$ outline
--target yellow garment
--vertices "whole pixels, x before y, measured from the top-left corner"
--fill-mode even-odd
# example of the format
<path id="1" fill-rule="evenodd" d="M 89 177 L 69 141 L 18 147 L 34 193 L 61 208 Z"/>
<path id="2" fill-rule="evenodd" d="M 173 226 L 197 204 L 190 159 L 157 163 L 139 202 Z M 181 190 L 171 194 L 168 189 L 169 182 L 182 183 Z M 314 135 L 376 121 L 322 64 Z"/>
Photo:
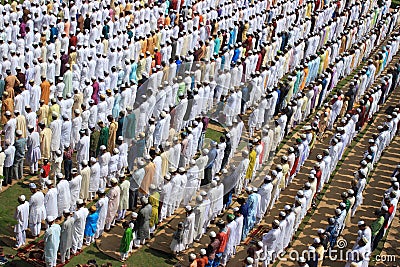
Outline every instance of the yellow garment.
<path id="1" fill-rule="evenodd" d="M 318 256 L 318 267 L 322 267 L 324 256 L 324 247 L 321 245 L 319 245 L 315 250 Z"/>
<path id="2" fill-rule="evenodd" d="M 252 150 L 249 154 L 249 159 L 250 161 L 246 172 L 246 176 L 244 176 L 248 179 L 251 179 L 253 174 L 254 169 L 257 157 L 256 151 L 254 150 Z"/>
<path id="3" fill-rule="evenodd" d="M 169 155 L 169 151 L 164 151 L 160 156 L 162 160 L 161 169 L 161 176 L 164 177 L 167 173 L 169 166 L 169 159 L 168 161 Z"/>
<path id="4" fill-rule="evenodd" d="M 282 165 L 282 172 L 283 176 L 281 180 L 280 187 L 281 189 L 285 189 L 286 183 L 286 179 L 287 179 L 286 177 L 289 171 L 289 165 L 290 164 L 286 163 Z"/>
<path id="5" fill-rule="evenodd" d="M 109 41 L 106 39 L 104 39 L 102 43 L 103 43 L 104 47 L 103 54 L 107 54 L 109 50 Z"/>
<path id="6" fill-rule="evenodd" d="M 158 212 L 160 195 L 156 190 L 156 192 L 152 193 L 149 198 L 149 204 L 151 204 L 152 208 L 152 213 L 150 219 L 149 226 L 152 227 L 158 224 Z"/>
<path id="7" fill-rule="evenodd" d="M 75 52 L 71 52 L 69 55 L 69 63 L 72 67 L 75 63 L 76 65 L 77 59 L 77 53 Z"/>
<path id="8" fill-rule="evenodd" d="M 116 135 L 117 130 L 118 126 L 118 122 L 113 121 L 113 122 L 110 123 L 109 128 L 109 135 L 107 147 L 109 152 L 112 152 L 115 147 Z"/>
<path id="9" fill-rule="evenodd" d="M 41 154 L 42 158 L 45 158 L 50 159 L 50 153 L 52 133 L 51 129 L 46 127 L 41 131 L 40 132 L 40 144 Z"/>
<path id="10" fill-rule="evenodd" d="M 249 30 L 249 23 L 245 23 L 244 26 L 242 33 L 242 39 L 243 41 L 246 40 L 247 36 L 248 28 Z"/>
<path id="11" fill-rule="evenodd" d="M 91 172 L 89 167 L 86 167 L 82 169 L 80 173 L 81 173 L 82 178 L 81 183 L 81 187 L 79 195 L 80 198 L 85 200 L 89 198 L 89 188 L 90 176 Z"/>
<path id="12" fill-rule="evenodd" d="M 79 109 L 77 110 L 82 111 L 81 106 L 83 102 L 83 94 L 81 93 L 77 93 L 73 95 L 74 102 L 72 110 Z"/>
<path id="13" fill-rule="evenodd" d="M 57 104 L 53 104 L 55 105 L 50 106 L 49 110 L 48 119 L 48 124 L 49 124 L 53 121 L 52 117 L 52 113 L 54 112 L 58 114 L 59 116 L 60 114 L 60 106 Z"/>
<path id="14" fill-rule="evenodd" d="M 26 138 L 27 134 L 26 129 L 27 129 L 26 120 L 24 116 L 23 115 L 19 115 L 16 117 L 17 127 L 16 125 L 16 130 L 21 130 L 22 132 L 22 137 L 25 138 Z"/>
<path id="15" fill-rule="evenodd" d="M 48 124 L 49 108 L 49 106 L 44 104 L 39 108 L 38 112 L 37 110 L 38 121 L 39 123 L 42 122 L 47 126 Z"/>

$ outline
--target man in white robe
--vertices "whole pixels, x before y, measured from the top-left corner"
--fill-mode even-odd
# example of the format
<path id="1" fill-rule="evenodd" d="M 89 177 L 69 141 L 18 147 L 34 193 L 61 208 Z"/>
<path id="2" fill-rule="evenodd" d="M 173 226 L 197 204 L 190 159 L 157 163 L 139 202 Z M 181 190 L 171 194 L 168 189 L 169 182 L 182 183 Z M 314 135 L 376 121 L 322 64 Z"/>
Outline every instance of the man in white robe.
<path id="1" fill-rule="evenodd" d="M 88 209 L 86 208 L 84 203 L 82 199 L 78 199 L 76 202 L 77 209 L 74 214 L 73 219 L 74 217 L 74 223 L 72 237 L 72 254 L 76 254 L 78 250 L 81 250 L 83 243 L 84 236 L 84 232 L 86 221 L 86 219 L 89 213 Z"/>
<path id="2" fill-rule="evenodd" d="M 39 102 L 41 95 L 41 89 L 39 85 L 38 84 L 34 85 L 34 83 L 31 83 L 31 80 L 29 84 L 32 85 L 32 86 L 29 91 L 30 91 L 30 99 L 29 103 L 32 111 L 35 113 L 38 111 L 39 107 Z"/>
<path id="3" fill-rule="evenodd" d="M 80 138 L 79 132 L 81 129 L 85 129 L 87 128 L 82 128 L 82 118 L 80 115 L 81 111 L 79 109 L 75 109 L 74 112 L 74 118 L 72 121 L 71 141 L 71 148 L 74 149 L 75 149 L 76 144 L 78 143 Z"/>
<path id="4" fill-rule="evenodd" d="M 41 228 L 41 223 L 46 217 L 46 212 L 44 204 L 44 194 L 40 191 L 38 190 L 36 185 L 34 183 L 30 183 L 29 185 L 30 191 L 31 191 L 33 195 L 31 197 L 29 201 L 29 226 L 33 237 L 35 237 L 39 236 Z"/>
<path id="5" fill-rule="evenodd" d="M 236 220 L 235 221 L 235 216 L 232 214 L 228 214 L 227 217 L 227 221 L 228 223 L 226 227 L 227 227 L 229 233 L 229 237 L 226 246 L 225 250 L 222 255 L 221 264 L 226 267 L 226 263 L 230 260 L 231 256 L 235 253 L 235 249 L 236 241 L 235 236 L 238 229 L 237 230 L 238 224 Z"/>
<path id="6" fill-rule="evenodd" d="M 295 232 L 294 226 L 296 217 L 295 216 L 295 212 L 293 211 L 291 206 L 287 205 L 286 204 L 284 208 L 286 215 L 286 219 L 285 217 L 287 228 L 286 234 L 283 241 L 283 246 L 284 248 L 288 247 L 289 244 Z"/>
<path id="7" fill-rule="evenodd" d="M 70 145 L 71 135 L 72 127 L 72 123 L 69 118 L 66 114 L 63 114 L 62 117 L 63 121 L 61 129 L 61 137 L 60 148 L 58 149 L 62 150 L 66 147 L 69 147 Z"/>
<path id="8" fill-rule="evenodd" d="M 200 183 L 199 182 L 199 170 L 194 159 L 193 159 L 191 160 L 190 161 L 190 167 L 187 171 L 186 175 L 187 177 L 187 181 L 184 194 L 183 201 L 183 205 L 188 205 L 191 201 L 197 190 Z"/>
<path id="9" fill-rule="evenodd" d="M 263 266 L 268 266 L 269 264 L 274 262 L 278 252 L 277 249 L 277 242 L 281 233 L 279 225 L 281 224 L 278 220 L 274 220 L 272 224 L 272 229 L 265 234 L 264 233 L 262 241 L 264 245 L 263 251 L 264 249 L 265 257 L 265 265 Z"/>
<path id="10" fill-rule="evenodd" d="M 105 145 L 101 145 L 100 148 L 100 154 L 98 157 L 98 159 L 100 167 L 100 176 L 99 189 L 105 189 L 106 185 L 106 182 L 109 171 L 109 164 L 111 157 L 111 156 L 110 152 L 108 152 Z"/>
<path id="11" fill-rule="evenodd" d="M 173 125 L 173 128 L 178 132 L 180 131 L 183 125 L 183 119 L 188 105 L 188 101 L 185 97 L 184 99 L 184 96 L 181 92 L 181 95 L 179 95 L 180 102 L 179 103 L 176 107 L 175 109 L 175 113 Z"/>
<path id="12" fill-rule="evenodd" d="M 161 185 L 160 200 L 161 209 L 160 216 L 160 222 L 161 222 L 166 218 L 167 218 L 171 215 L 173 211 L 172 208 L 173 206 L 171 202 L 171 195 L 173 184 L 169 181 L 171 181 L 171 175 L 167 173 L 164 177 L 164 182 L 162 186 Z"/>
<path id="13" fill-rule="evenodd" d="M 18 198 L 18 202 L 19 204 L 16 209 L 14 214 L 14 218 L 17 222 L 17 223 L 14 227 L 14 232 L 16 235 L 16 248 L 20 248 L 26 244 L 26 229 L 28 228 L 29 210 L 29 203 L 26 199 L 25 195 L 20 195 Z"/>
<path id="14" fill-rule="evenodd" d="M 97 230 L 95 236 L 95 238 L 99 238 L 102 234 L 104 232 L 105 222 L 107 214 L 108 208 L 108 203 L 109 199 L 106 196 L 104 189 L 99 189 L 98 193 L 99 199 L 97 203 L 96 204 L 97 211 L 99 214 L 99 218 L 97 222 Z"/>
<path id="15" fill-rule="evenodd" d="M 116 142 L 118 146 L 119 151 L 118 170 L 121 172 L 119 173 L 124 173 L 126 167 L 127 168 L 128 166 L 128 162 L 127 160 L 128 156 L 128 152 L 129 146 L 128 148 L 128 143 L 124 142 L 124 138 L 121 136 L 119 136 L 117 142 Z"/>
<path id="16" fill-rule="evenodd" d="M 257 218 L 262 219 L 264 216 L 267 210 L 271 199 L 273 187 L 272 180 L 271 176 L 267 175 L 264 179 L 264 181 L 263 185 L 259 188 L 258 193 L 261 197 L 260 205 L 260 209 L 257 215 Z"/>
<path id="17" fill-rule="evenodd" d="M 47 217 L 46 221 L 49 226 L 46 230 L 44 236 L 44 259 L 46 263 L 46 267 L 55 267 L 57 263 L 57 254 L 60 242 L 61 229 L 60 225 L 54 223 L 55 219 L 57 218 L 52 216 L 47 216 Z"/>
<path id="18" fill-rule="evenodd" d="M 204 170 L 207 165 L 208 161 L 208 156 L 209 150 L 207 149 L 203 149 L 201 154 L 196 160 L 196 165 L 198 168 L 199 173 L 198 178 L 200 182 L 204 179 Z"/>
<path id="19" fill-rule="evenodd" d="M 81 185 L 80 189 L 79 198 L 84 200 L 85 201 L 90 198 L 89 193 L 90 178 L 91 174 L 90 168 L 88 164 L 88 161 L 84 160 L 81 163 L 81 169 L 80 173 L 82 177 Z"/>
<path id="20" fill-rule="evenodd" d="M 61 140 L 62 126 L 62 120 L 58 119 L 58 115 L 59 116 L 56 112 L 53 112 L 52 116 L 52 120 L 53 120 L 50 124 L 50 128 L 52 132 L 51 142 L 50 147 L 52 154 L 53 159 L 55 156 L 55 152 L 60 149 Z"/>
<path id="21" fill-rule="evenodd" d="M 76 208 L 76 203 L 79 197 L 80 190 L 81 188 L 82 176 L 78 174 L 78 170 L 75 168 L 74 168 L 71 170 L 72 178 L 69 182 L 70 194 L 70 200 L 69 198 L 70 203 L 70 207 L 71 211 L 74 211 Z"/>
<path id="22" fill-rule="evenodd" d="M 239 176 L 238 181 L 236 185 L 235 192 L 236 195 L 242 194 L 241 193 L 244 183 L 246 171 L 247 171 L 250 160 L 249 159 L 249 153 L 247 150 L 243 150 L 242 153 L 242 159 L 237 168 L 238 178 Z"/>
<path id="23" fill-rule="evenodd" d="M 354 266 L 353 263 L 356 263 L 356 266 L 364 267 L 368 267 L 371 255 L 371 245 L 366 237 L 362 237 L 353 248 L 350 254 L 349 252 L 349 258 L 345 266 L 346 267 Z"/>
<path id="24" fill-rule="evenodd" d="M 96 159 L 97 158 L 92 157 L 90 160 L 90 172 L 89 191 L 89 198 L 90 200 L 94 199 L 95 195 L 99 188 L 100 178 L 100 166 Z"/>
<path id="25" fill-rule="evenodd" d="M 335 101 L 332 105 L 331 107 L 331 111 L 330 116 L 328 120 L 328 123 L 327 128 L 331 130 L 333 128 L 333 124 L 334 124 L 339 115 L 343 105 L 343 101 L 339 99 L 337 95 L 334 96 Z"/>
<path id="26" fill-rule="evenodd" d="M 66 209 L 64 210 L 63 211 L 64 221 L 61 227 L 61 232 L 60 249 L 60 255 L 61 263 L 64 264 L 66 260 L 69 260 L 72 246 L 72 238 L 74 227 L 74 218 L 69 210 L 70 209 Z"/>
<path id="27" fill-rule="evenodd" d="M 277 253 L 281 253 L 284 249 L 284 240 L 286 236 L 288 230 L 287 225 L 287 221 L 285 220 L 286 216 L 286 213 L 282 211 L 280 212 L 279 213 L 279 218 L 280 222 L 279 226 L 280 230 L 280 234 L 277 241 L 276 246 L 276 251 Z"/>
<path id="28" fill-rule="evenodd" d="M 58 212 L 58 216 L 60 219 L 64 210 L 70 210 L 71 205 L 70 204 L 71 195 L 70 192 L 70 186 L 68 181 L 62 178 L 64 178 L 64 177 L 62 173 L 57 173 L 56 176 L 57 180 L 59 181 L 56 187 L 57 189 L 57 200 Z"/>
<path id="29" fill-rule="evenodd" d="M 52 181 L 51 180 L 47 180 L 46 183 L 48 190 L 46 194 L 44 199 L 44 203 L 46 211 L 46 215 L 49 216 L 57 218 L 58 216 L 58 209 L 57 196 L 58 194 L 56 186 L 55 188 Z"/>
<path id="30" fill-rule="evenodd" d="M 77 162 L 81 162 L 84 160 L 89 161 L 90 140 L 90 138 L 87 134 L 87 131 L 85 130 L 80 130 L 80 139 L 76 146 L 77 154 Z"/>
<path id="31" fill-rule="evenodd" d="M 195 213 L 193 213 L 193 210 L 191 206 L 187 206 L 185 207 L 186 213 L 186 217 L 184 221 L 183 230 L 183 245 L 187 248 L 192 245 L 193 242 L 195 237 Z"/>

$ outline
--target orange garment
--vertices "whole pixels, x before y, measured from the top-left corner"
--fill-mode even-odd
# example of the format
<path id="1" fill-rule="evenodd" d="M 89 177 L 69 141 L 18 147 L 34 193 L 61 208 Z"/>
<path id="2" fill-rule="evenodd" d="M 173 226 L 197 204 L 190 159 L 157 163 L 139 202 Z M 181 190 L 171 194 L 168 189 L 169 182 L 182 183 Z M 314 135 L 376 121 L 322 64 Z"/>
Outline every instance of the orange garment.
<path id="1" fill-rule="evenodd" d="M 6 111 L 10 111 L 12 114 L 14 110 L 14 102 L 12 98 L 8 97 L 2 101 L 1 114 L 1 122 L 3 125 L 7 122 L 7 118 L 5 116 Z"/>
<path id="2" fill-rule="evenodd" d="M 147 51 L 149 51 L 151 55 L 154 53 L 154 40 L 152 36 L 150 36 L 147 40 Z"/>
<path id="3" fill-rule="evenodd" d="M 41 98 L 39 99 L 43 100 L 46 105 L 48 105 L 49 101 L 50 91 L 50 83 L 46 80 L 40 84 L 41 92 Z"/>
<path id="4" fill-rule="evenodd" d="M 145 54 L 147 50 L 147 43 L 146 38 L 145 40 L 141 40 L 139 41 L 141 46 L 141 53 Z"/>
<path id="5" fill-rule="evenodd" d="M 302 82 L 300 86 L 300 91 L 302 91 L 305 87 L 307 79 L 309 73 L 309 69 L 307 68 L 306 68 L 302 71 L 304 71 L 304 76 Z"/>
<path id="6" fill-rule="evenodd" d="M 150 162 L 144 167 L 145 173 L 144 177 L 140 186 L 140 192 L 144 194 L 148 194 L 150 185 L 152 184 L 155 174 L 156 168 L 155 164 L 152 162 Z"/>
<path id="7" fill-rule="evenodd" d="M 169 16 L 167 16 L 164 21 L 164 24 L 165 26 L 169 26 L 171 22 L 171 20 Z"/>

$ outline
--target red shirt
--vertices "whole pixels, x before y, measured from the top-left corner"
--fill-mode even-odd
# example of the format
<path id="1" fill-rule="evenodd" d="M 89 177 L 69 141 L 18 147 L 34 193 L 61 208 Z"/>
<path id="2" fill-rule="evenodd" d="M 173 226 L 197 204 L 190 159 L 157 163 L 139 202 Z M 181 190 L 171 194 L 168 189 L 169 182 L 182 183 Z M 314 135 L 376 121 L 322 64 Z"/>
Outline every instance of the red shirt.
<path id="1" fill-rule="evenodd" d="M 50 164 L 47 164 L 42 166 L 41 177 L 45 178 L 49 176 L 50 170 Z"/>
<path id="2" fill-rule="evenodd" d="M 217 253 L 223 253 L 225 250 L 227 244 L 228 238 L 229 240 L 230 229 L 228 228 L 229 229 L 225 229 L 217 234 L 217 239 L 220 240 L 220 245 L 218 249 L 217 248 Z"/>
<path id="3" fill-rule="evenodd" d="M 317 186 L 318 188 L 321 181 L 322 173 L 322 172 L 323 171 L 320 170 L 316 171 L 316 172 L 315 176 L 317 180 Z"/>
<path id="4" fill-rule="evenodd" d="M 206 256 L 204 256 L 201 258 L 196 259 L 197 263 L 197 266 L 200 267 L 205 267 L 208 263 L 208 257 Z"/>

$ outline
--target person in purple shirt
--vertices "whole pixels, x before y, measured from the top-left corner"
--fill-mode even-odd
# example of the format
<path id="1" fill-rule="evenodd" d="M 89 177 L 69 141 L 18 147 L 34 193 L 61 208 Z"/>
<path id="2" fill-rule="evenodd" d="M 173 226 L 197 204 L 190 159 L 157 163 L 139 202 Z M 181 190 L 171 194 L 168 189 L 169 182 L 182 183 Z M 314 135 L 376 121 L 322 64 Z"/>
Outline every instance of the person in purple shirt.
<path id="1" fill-rule="evenodd" d="M 93 99 L 96 105 L 98 104 L 99 100 L 99 84 L 96 79 L 97 78 L 93 76 L 91 79 L 93 84 L 92 85 L 93 89 L 93 93 L 92 94 L 91 99 Z"/>
<path id="2" fill-rule="evenodd" d="M 22 38 L 24 38 L 26 34 L 26 24 L 22 19 L 21 17 L 20 22 L 20 24 L 19 29 L 20 27 L 19 34 L 20 34 Z"/>
<path id="3" fill-rule="evenodd" d="M 60 76 L 62 77 L 67 70 L 66 64 L 67 66 L 69 59 L 69 55 L 62 49 L 60 50 L 61 56 L 61 63 Z"/>

